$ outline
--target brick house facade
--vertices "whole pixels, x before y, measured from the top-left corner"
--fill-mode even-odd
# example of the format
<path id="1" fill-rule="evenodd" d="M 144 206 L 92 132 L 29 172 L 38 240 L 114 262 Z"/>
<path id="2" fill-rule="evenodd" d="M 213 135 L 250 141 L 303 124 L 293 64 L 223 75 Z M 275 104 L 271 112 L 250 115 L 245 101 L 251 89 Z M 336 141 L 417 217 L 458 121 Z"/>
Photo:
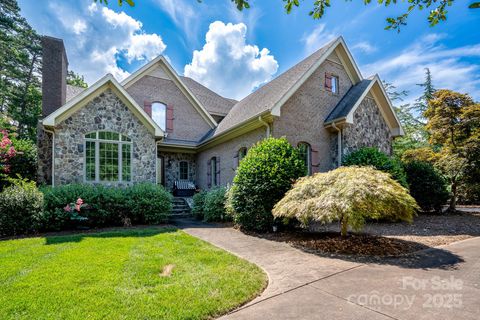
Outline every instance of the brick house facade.
<path id="1" fill-rule="evenodd" d="M 120 83 L 108 74 L 84 91 L 66 85 L 65 74 L 68 63 L 62 40 L 46 37 L 43 40 L 44 51 L 43 82 L 44 102 L 44 117 L 39 126 L 38 137 L 40 182 L 55 185 L 74 183 L 103 183 L 109 185 L 121 185 L 147 181 L 165 185 L 169 189 L 173 189 L 176 181 L 188 181 L 203 189 L 231 183 L 240 159 L 253 144 L 269 136 L 278 137 L 285 136 L 294 146 L 303 145 L 310 173 L 329 170 L 339 165 L 343 155 L 364 146 L 374 146 L 387 153 L 392 153 L 392 139 L 402 134 L 402 129 L 378 76 L 363 79 L 343 39 L 336 39 L 240 101 L 222 97 L 192 79 L 179 76 L 161 55 Z"/>

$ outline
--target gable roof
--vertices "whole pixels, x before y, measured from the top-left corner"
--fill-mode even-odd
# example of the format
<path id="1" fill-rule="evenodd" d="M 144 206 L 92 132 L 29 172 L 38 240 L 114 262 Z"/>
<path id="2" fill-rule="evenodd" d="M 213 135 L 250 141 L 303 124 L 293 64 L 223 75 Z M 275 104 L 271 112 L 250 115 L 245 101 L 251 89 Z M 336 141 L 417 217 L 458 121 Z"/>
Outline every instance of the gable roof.
<path id="1" fill-rule="evenodd" d="M 84 90 L 69 101 L 64 105 L 52 113 L 42 120 L 42 124 L 47 127 L 55 127 L 57 124 L 66 119 L 71 115 L 84 106 L 94 98 L 107 89 L 112 89 L 115 93 L 151 132 L 157 137 L 164 137 L 164 132 L 145 112 L 115 79 L 111 74 L 107 74 L 90 87 Z"/>
<path id="2" fill-rule="evenodd" d="M 342 37 L 340 37 L 332 41 L 274 79 L 261 87 L 234 105 L 232 109 L 218 126 L 214 134 L 216 136 L 232 128 L 238 124 L 257 117 L 266 112 L 270 112 L 275 115 L 279 116 L 281 107 L 295 92 L 328 57 L 334 50 L 346 58 L 341 59 L 342 62 L 349 61 L 345 68 L 350 68 L 349 75 L 354 83 L 359 82 L 362 78 L 361 74 L 352 57 Z"/>
<path id="3" fill-rule="evenodd" d="M 212 115 L 226 116 L 231 109 L 238 101 L 231 99 L 226 98 L 221 96 L 198 82 L 191 78 L 183 76 L 180 76 L 180 78 L 185 85 L 186 85 L 202 104 L 206 108 L 208 112 Z"/>
<path id="4" fill-rule="evenodd" d="M 334 122 L 340 122 L 353 123 L 353 117 L 354 113 L 369 92 L 379 107 L 380 111 L 391 131 L 393 136 L 399 136 L 404 134 L 401 124 L 393 108 L 393 106 L 378 75 L 374 75 L 368 79 L 365 79 L 350 88 L 350 89 L 326 118 L 324 123 L 326 127 L 330 126 Z"/>
<path id="5" fill-rule="evenodd" d="M 177 86 L 191 103 L 193 106 L 210 126 L 211 128 L 215 128 L 217 124 L 205 107 L 199 100 L 192 92 L 189 87 L 185 84 L 165 58 L 161 55 L 156 58 L 152 60 L 121 82 L 121 85 L 126 89 L 132 85 L 140 79 L 145 75 L 146 75 L 158 65 L 160 65 Z"/>

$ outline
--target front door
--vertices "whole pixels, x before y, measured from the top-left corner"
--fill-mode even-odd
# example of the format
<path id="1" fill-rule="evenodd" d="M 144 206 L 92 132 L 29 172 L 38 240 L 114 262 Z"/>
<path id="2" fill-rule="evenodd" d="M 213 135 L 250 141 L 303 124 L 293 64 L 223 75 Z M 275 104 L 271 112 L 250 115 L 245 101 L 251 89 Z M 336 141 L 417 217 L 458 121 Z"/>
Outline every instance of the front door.
<path id="1" fill-rule="evenodd" d="M 156 177 L 157 184 L 161 184 L 161 185 L 165 186 L 164 167 L 164 158 L 163 156 L 159 156 L 158 158 L 157 156 L 157 164 L 156 162 L 157 168 L 156 170 L 157 174 L 157 179 Z"/>

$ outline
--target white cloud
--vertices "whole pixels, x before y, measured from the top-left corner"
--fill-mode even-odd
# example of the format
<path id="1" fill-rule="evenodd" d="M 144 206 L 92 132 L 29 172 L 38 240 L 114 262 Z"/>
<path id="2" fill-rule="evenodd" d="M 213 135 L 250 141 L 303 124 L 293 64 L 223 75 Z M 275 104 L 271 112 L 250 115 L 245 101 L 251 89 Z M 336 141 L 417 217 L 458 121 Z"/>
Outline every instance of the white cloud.
<path id="1" fill-rule="evenodd" d="M 155 33 L 146 33 L 143 29 L 142 23 L 124 12 L 117 12 L 105 6 L 84 1 L 66 3 L 60 0 L 53 0 L 46 6 L 41 8 L 39 13 L 30 22 L 39 32 L 63 39 L 65 44 L 69 61 L 69 68 L 85 76 L 86 81 L 91 84 L 107 73 L 111 73 L 120 81 L 130 74 L 118 64 L 121 60 L 123 68 L 128 64 L 149 60 L 164 52 L 166 46 L 161 36 Z"/>
<path id="2" fill-rule="evenodd" d="M 202 49 L 194 51 L 191 63 L 186 65 L 184 69 L 184 74 L 200 82 L 215 91 L 227 97 L 239 99 L 247 95 L 255 88 L 271 79 L 278 69 L 278 64 L 273 55 L 271 55 L 268 49 L 264 48 L 260 50 L 258 46 L 246 44 L 245 36 L 247 29 L 246 25 L 242 23 L 236 24 L 229 23 L 225 24 L 220 21 L 212 22 L 206 35 L 206 42 Z"/>
<path id="3" fill-rule="evenodd" d="M 73 29 L 74 33 L 78 35 L 86 31 L 87 27 L 87 26 L 84 20 L 77 20 L 73 25 Z"/>
<path id="4" fill-rule="evenodd" d="M 351 46 L 352 50 L 357 50 L 364 53 L 369 54 L 374 52 L 377 51 L 378 48 L 373 45 L 367 41 L 361 41 Z"/>
<path id="5" fill-rule="evenodd" d="M 436 88 L 446 88 L 462 92 L 471 94 L 474 98 L 479 99 L 480 83 L 480 66 L 472 62 L 472 59 L 480 59 L 480 44 L 465 46 L 454 48 L 447 48 L 441 45 L 439 41 L 445 38 L 445 35 L 433 34 L 417 39 L 412 45 L 398 53 L 362 67 L 366 75 L 377 73 L 385 80 L 392 83 L 400 90 L 406 90 L 410 92 L 410 96 L 407 102 L 413 101 L 421 92 L 421 88 L 415 85 L 424 81 L 425 73 L 425 68 L 430 68 L 432 75 L 434 84 Z"/>
<path id="6" fill-rule="evenodd" d="M 181 28 L 187 38 L 191 40 L 195 39 L 197 35 L 200 23 L 200 19 L 205 17 L 205 12 L 206 6 L 204 3 L 200 3 L 195 0 L 156 0 L 158 7 L 168 14 L 177 27 Z"/>
<path id="7" fill-rule="evenodd" d="M 334 39 L 338 36 L 337 32 L 331 32 L 326 30 L 326 24 L 320 23 L 313 31 L 308 34 L 303 36 L 302 40 L 304 44 L 306 54 L 310 54 L 316 51 L 327 43 Z"/>

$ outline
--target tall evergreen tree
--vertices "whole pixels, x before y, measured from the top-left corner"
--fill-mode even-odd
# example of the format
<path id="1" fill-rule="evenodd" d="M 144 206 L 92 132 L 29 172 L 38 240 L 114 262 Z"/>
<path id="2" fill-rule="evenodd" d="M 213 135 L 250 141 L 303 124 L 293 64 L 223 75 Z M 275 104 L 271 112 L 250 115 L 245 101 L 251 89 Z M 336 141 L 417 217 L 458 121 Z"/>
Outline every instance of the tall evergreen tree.
<path id="1" fill-rule="evenodd" d="M 3 0 L 0 4 L 0 111 L 7 114 L 16 121 L 18 129 L 17 132 L 20 138 L 35 139 L 37 122 L 41 112 L 41 93 L 40 89 L 41 49 L 40 38 L 38 34 L 31 28 L 26 19 L 21 16 L 19 7 L 16 0 Z"/>
<path id="2" fill-rule="evenodd" d="M 434 94 L 436 90 L 433 85 L 432 75 L 429 68 L 425 68 L 425 81 L 422 83 L 417 85 L 423 88 L 423 93 L 416 101 L 411 108 L 415 112 L 417 112 L 419 116 L 419 121 L 425 123 L 425 119 L 424 114 L 428 107 L 428 102 L 432 99 Z"/>

